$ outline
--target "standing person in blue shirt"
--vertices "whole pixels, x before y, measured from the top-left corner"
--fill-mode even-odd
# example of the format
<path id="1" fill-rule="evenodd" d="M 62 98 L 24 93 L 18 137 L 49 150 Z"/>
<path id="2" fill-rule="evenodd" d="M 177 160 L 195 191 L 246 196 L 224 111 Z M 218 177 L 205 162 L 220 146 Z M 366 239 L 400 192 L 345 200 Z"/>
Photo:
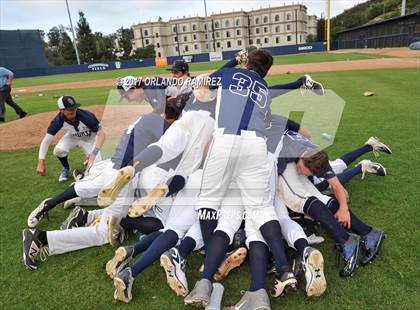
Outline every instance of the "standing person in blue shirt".
<path id="1" fill-rule="evenodd" d="M 11 88 L 14 77 L 13 72 L 3 67 L 0 67 L 0 122 L 5 122 L 5 113 L 6 115 L 5 103 L 11 106 L 15 111 L 17 115 L 21 118 L 25 117 L 27 114 L 19 105 L 14 102 L 11 96 Z"/>

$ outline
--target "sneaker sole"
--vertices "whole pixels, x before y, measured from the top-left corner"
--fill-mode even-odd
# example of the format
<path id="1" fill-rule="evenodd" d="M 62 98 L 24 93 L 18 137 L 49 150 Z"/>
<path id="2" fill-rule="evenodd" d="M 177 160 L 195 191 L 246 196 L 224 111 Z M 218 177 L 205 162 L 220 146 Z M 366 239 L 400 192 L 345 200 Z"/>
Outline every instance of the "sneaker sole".
<path id="1" fill-rule="evenodd" d="M 184 304 L 187 305 L 196 307 L 201 308 L 205 308 L 209 304 L 209 300 L 208 300 L 197 298 L 194 299 L 190 300 L 187 301 L 186 302 L 184 298 Z"/>
<path id="2" fill-rule="evenodd" d="M 105 186 L 101 190 L 98 195 L 97 202 L 99 207 L 106 207 L 110 205 L 114 202 L 118 195 L 121 189 L 133 178 L 133 174 L 129 173 L 125 170 L 118 172 L 114 180 L 109 184 Z"/>
<path id="3" fill-rule="evenodd" d="M 230 255 L 223 261 L 221 266 L 218 268 L 218 272 L 214 275 L 214 280 L 216 281 L 220 281 L 224 279 L 228 275 L 231 270 L 240 266 L 244 261 L 247 255 L 247 249 L 245 248 L 240 248 Z"/>
<path id="4" fill-rule="evenodd" d="M 273 292 L 271 292 L 271 296 L 273 297 L 277 297 L 286 295 L 297 292 L 297 280 L 295 279 L 289 279 L 286 283 L 281 293 L 277 293 L 277 290 Z"/>
<path id="5" fill-rule="evenodd" d="M 327 285 L 323 269 L 324 260 L 322 255 L 320 251 L 316 250 L 309 255 L 308 262 L 310 272 L 312 276 L 312 280 L 309 284 L 306 289 L 307 295 L 309 297 L 318 297 L 322 295 L 325 291 L 327 287 Z"/>
<path id="6" fill-rule="evenodd" d="M 112 235 L 113 227 L 115 223 L 115 221 L 119 221 L 119 219 L 115 217 L 111 217 L 111 218 L 108 222 L 108 230 L 107 235 L 108 241 L 113 247 L 117 247 L 120 246 L 119 238 L 118 238 L 115 243 L 112 237 Z"/>
<path id="7" fill-rule="evenodd" d="M 132 204 L 128 211 L 128 215 L 135 218 L 141 216 L 149 210 L 154 206 L 155 206 L 158 201 L 167 194 L 168 190 L 168 186 L 165 184 L 159 184 L 161 185 L 156 186 L 148 195 L 137 200 Z"/>
<path id="8" fill-rule="evenodd" d="M 47 200 L 51 198 L 46 198 L 48 199 L 45 199 L 32 211 L 28 217 L 27 222 L 27 226 L 30 228 L 34 228 L 39 224 L 40 220 L 38 220 L 35 218 L 36 214 L 40 211 Z M 32 221 L 31 222 L 31 217 L 34 220 Z"/>
<path id="9" fill-rule="evenodd" d="M 116 250 L 113 258 L 107 262 L 106 267 L 106 272 L 111 279 L 114 279 L 116 275 L 116 268 L 118 264 L 119 263 L 123 262 L 125 258 L 127 253 L 123 247 L 121 247 Z"/>
<path id="10" fill-rule="evenodd" d="M 128 293 L 128 298 L 126 298 L 124 292 L 126 288 L 124 281 L 119 278 L 114 278 L 113 281 L 114 286 L 116 290 L 114 293 L 114 299 L 128 303 L 131 301 L 132 297 L 131 292 L 129 295 Z"/>
<path id="11" fill-rule="evenodd" d="M 165 272 L 166 276 L 167 282 L 170 287 L 177 295 L 177 296 L 181 296 L 185 297 L 188 293 L 188 289 L 181 283 L 175 275 L 175 269 L 169 258 L 165 255 L 160 256 L 160 264 L 163 268 Z"/>

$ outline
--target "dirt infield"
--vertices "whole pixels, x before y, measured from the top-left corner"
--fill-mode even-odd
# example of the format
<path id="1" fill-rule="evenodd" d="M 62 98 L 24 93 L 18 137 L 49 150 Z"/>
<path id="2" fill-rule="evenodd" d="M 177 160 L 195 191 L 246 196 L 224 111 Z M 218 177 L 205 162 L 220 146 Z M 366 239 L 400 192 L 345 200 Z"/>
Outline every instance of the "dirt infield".
<path id="1" fill-rule="evenodd" d="M 45 133 L 50 122 L 57 113 L 55 110 L 54 112 L 46 112 L 33 115 L 11 122 L 0 125 L 0 151 L 24 149 L 38 147 Z M 126 127 L 141 115 L 151 111 L 150 106 L 134 105 L 120 105 L 116 106 L 110 105 L 97 105 L 84 108 L 94 113 L 101 121 L 107 137 L 107 139 L 114 139 L 119 138 Z M 62 136 L 62 131 L 54 139 L 53 144 L 56 144 Z"/>
<path id="2" fill-rule="evenodd" d="M 365 49 L 347 49 L 332 51 L 331 53 L 341 54 L 346 53 L 353 53 L 372 54 L 388 56 L 395 57 L 407 58 L 418 57 L 420 56 L 420 51 L 416 50 L 411 50 L 408 48 L 384 48 L 378 49 L 372 48 L 369 48 Z"/>

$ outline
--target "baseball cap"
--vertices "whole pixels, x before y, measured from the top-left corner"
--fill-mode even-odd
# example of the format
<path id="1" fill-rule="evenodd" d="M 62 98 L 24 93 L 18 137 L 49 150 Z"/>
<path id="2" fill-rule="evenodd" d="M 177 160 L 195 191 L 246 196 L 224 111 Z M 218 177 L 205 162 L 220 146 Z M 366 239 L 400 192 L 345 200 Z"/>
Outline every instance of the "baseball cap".
<path id="1" fill-rule="evenodd" d="M 172 71 L 178 71 L 189 72 L 189 67 L 188 63 L 185 62 L 185 60 L 177 60 L 173 63 L 172 68 L 167 69 L 167 70 Z"/>
<path id="2" fill-rule="evenodd" d="M 57 100 L 57 104 L 59 109 L 75 109 L 81 106 L 80 105 L 80 104 L 76 102 L 76 100 L 71 96 L 62 96 Z"/>

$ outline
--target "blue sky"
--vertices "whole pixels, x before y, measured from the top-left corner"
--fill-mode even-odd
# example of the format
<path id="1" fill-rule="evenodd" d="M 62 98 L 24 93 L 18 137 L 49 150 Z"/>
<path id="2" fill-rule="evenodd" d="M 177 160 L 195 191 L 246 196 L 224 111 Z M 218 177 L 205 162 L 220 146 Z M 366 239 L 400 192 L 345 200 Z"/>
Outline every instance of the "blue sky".
<path id="1" fill-rule="evenodd" d="M 139 22 L 156 21 L 160 16 L 165 20 L 185 16 L 204 16 L 204 9 L 203 0 L 178 1 L 160 0 L 153 1 L 141 0 L 68 0 L 74 25 L 78 20 L 78 9 L 84 12 L 93 31 L 100 31 L 106 34 L 112 33 L 122 26 L 128 27 Z M 46 32 L 55 25 L 62 24 L 66 27 L 70 25 L 66 9 L 65 0 L 0 0 L 0 29 L 40 29 Z M 251 0 L 207 0 L 208 14 L 242 9 L 246 10 L 257 9 L 261 7 L 276 6 L 286 4 L 297 3 L 297 1 L 283 0 L 279 1 Z M 298 2 L 308 7 L 308 13 L 319 16 L 326 13 L 326 0 L 302 0 Z M 366 0 L 332 0 L 332 16 L 336 15 L 358 3 L 365 2 Z"/>

